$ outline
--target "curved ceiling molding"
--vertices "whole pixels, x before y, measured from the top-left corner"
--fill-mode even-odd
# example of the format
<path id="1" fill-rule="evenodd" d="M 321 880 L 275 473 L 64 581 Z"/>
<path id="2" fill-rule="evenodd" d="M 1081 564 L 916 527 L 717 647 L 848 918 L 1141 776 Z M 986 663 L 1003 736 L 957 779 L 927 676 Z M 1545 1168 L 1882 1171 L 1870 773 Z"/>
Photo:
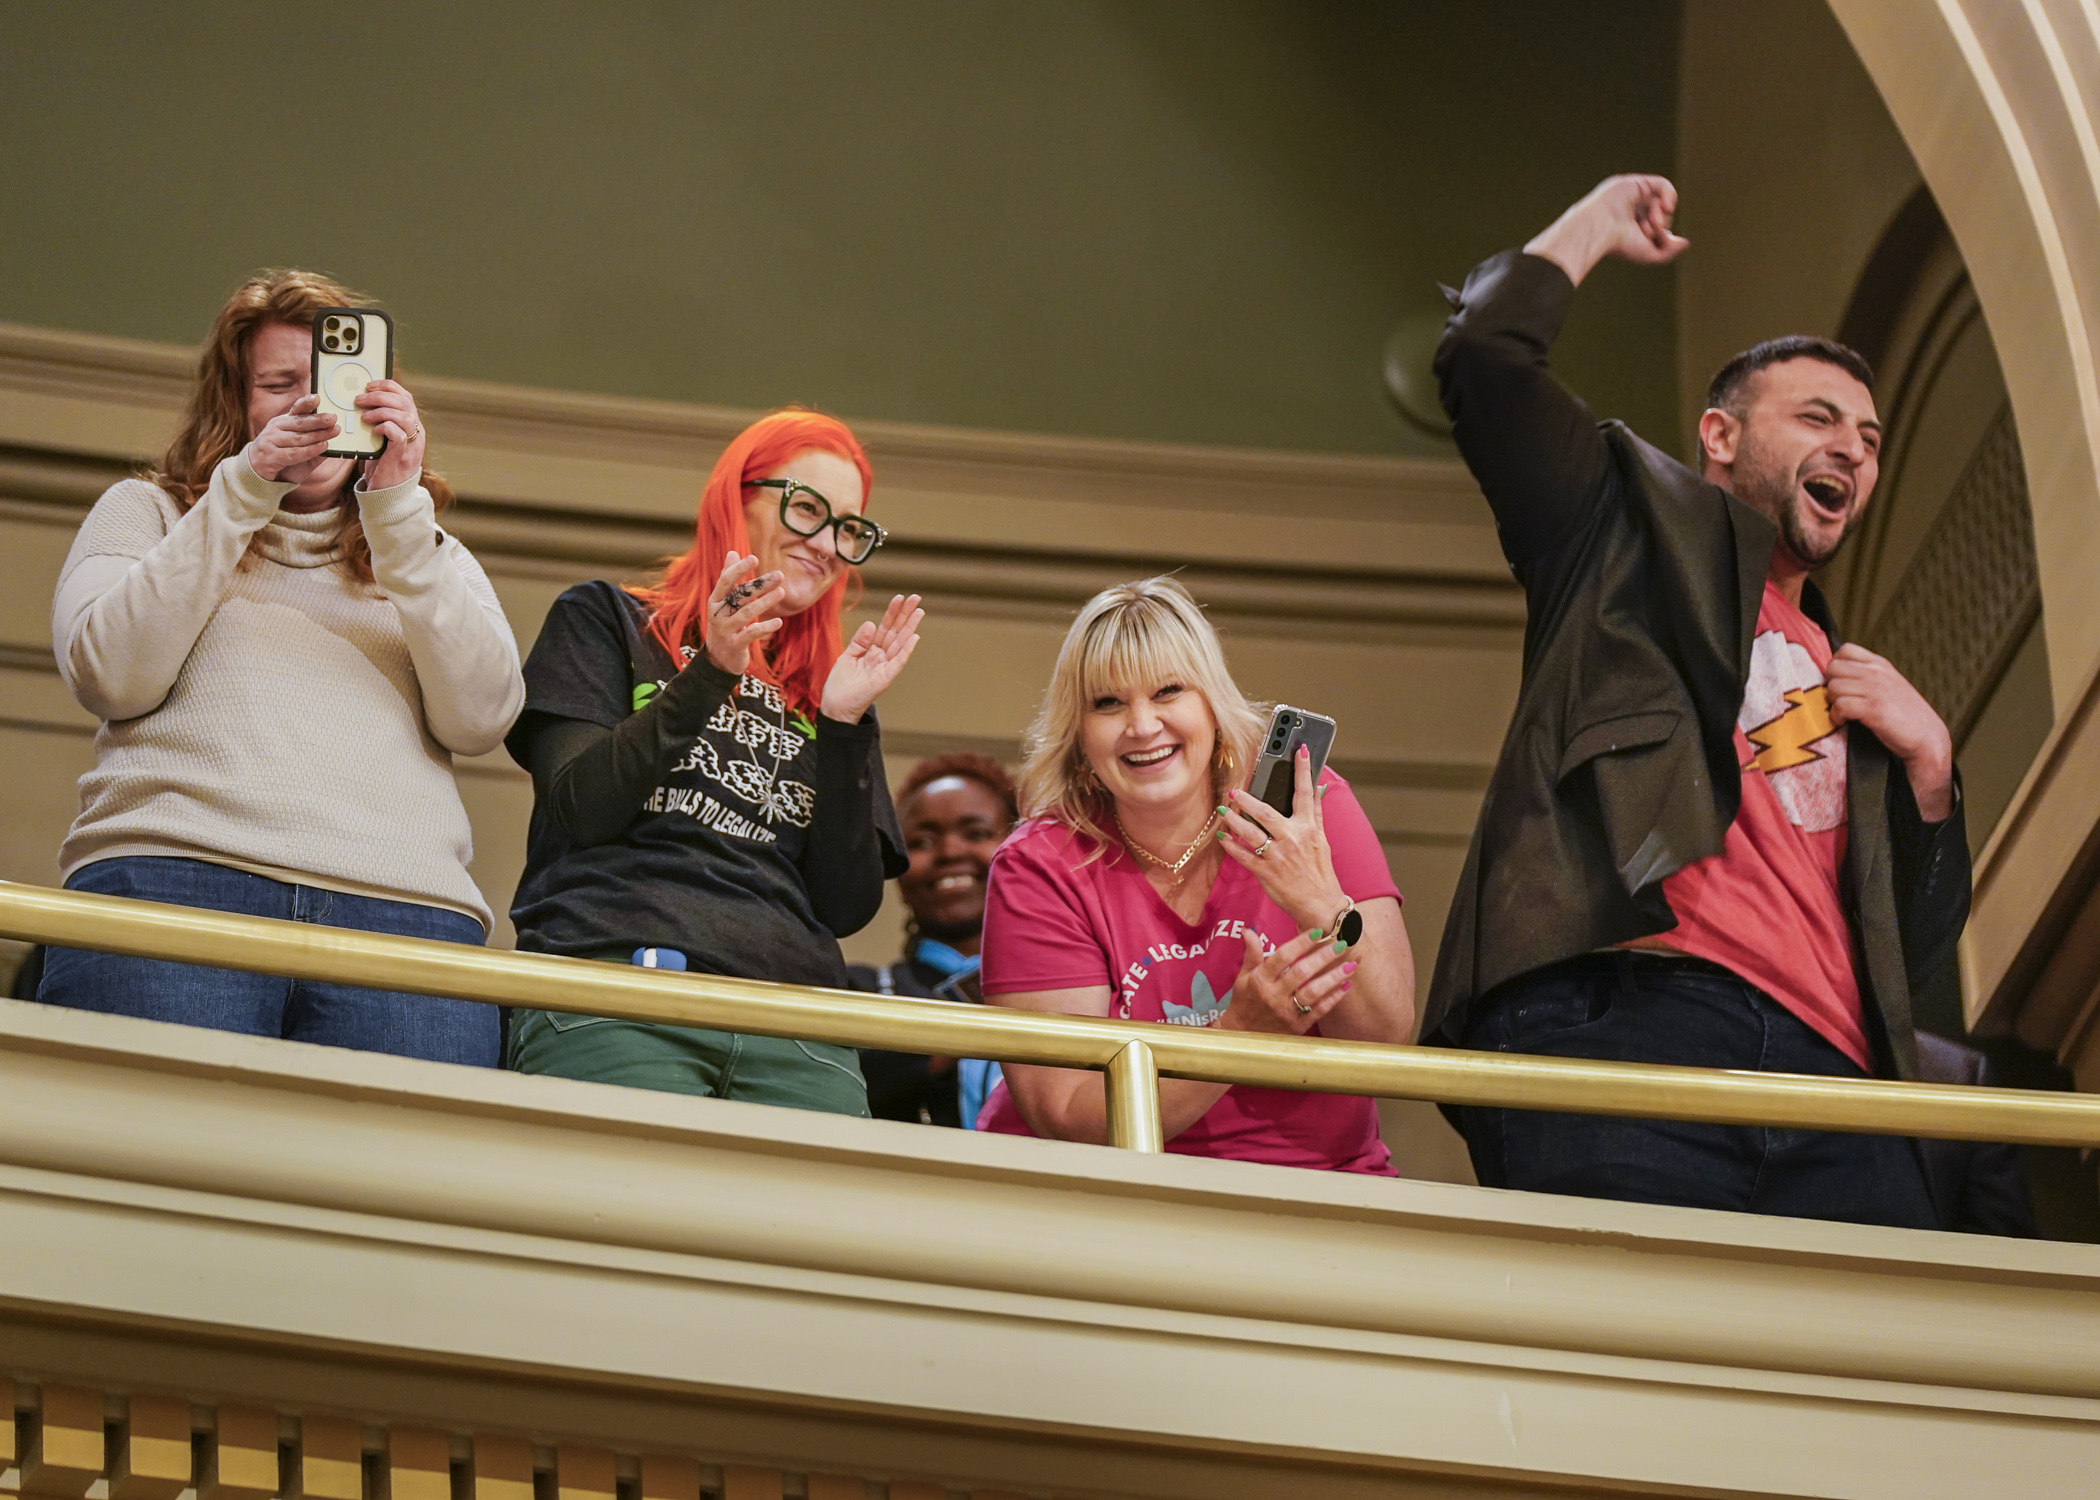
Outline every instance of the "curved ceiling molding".
<path id="1" fill-rule="evenodd" d="M 2024 449 L 2057 723 L 1978 859 L 1974 905 L 1962 948 L 1964 1003 L 1972 1029 L 2016 1029 L 2031 1045 L 2051 1047 L 2072 1068 L 2080 1089 L 2100 1088 L 2100 839 L 2093 810 L 2100 802 L 2100 595 L 2090 584 L 2100 570 L 2100 241 L 2100 12 L 2086 0 L 1940 0 L 1905 7 L 1861 0 L 1829 2 L 1887 105 L 1959 244 L 1993 337 Z"/>
<path id="2" fill-rule="evenodd" d="M 2100 566 L 2100 382 L 2094 355 L 2100 341 L 2100 163 L 2092 105 L 2100 90 L 2100 18 L 2078 0 L 1941 0 L 1922 6 L 1891 6 L 1871 0 L 1831 0 L 1831 6 L 1885 100 L 1946 218 L 1972 275 L 2002 362 L 2027 455 L 2055 699 L 2060 706 L 2078 701 L 2100 656 L 2100 593 L 2089 586 Z"/>

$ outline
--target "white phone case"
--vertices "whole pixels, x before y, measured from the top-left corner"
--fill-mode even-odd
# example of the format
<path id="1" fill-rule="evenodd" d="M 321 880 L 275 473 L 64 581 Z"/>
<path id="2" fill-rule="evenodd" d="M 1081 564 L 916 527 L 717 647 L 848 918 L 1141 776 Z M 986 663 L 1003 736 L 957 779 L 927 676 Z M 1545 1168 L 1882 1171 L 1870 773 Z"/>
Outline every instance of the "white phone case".
<path id="1" fill-rule="evenodd" d="M 377 309 L 323 308 L 313 316 L 311 387 L 318 398 L 318 411 L 338 418 L 339 430 L 326 452 L 329 457 L 371 458 L 385 451 L 387 439 L 365 423 L 355 400 L 372 381 L 392 376 L 392 327 L 389 315 Z"/>

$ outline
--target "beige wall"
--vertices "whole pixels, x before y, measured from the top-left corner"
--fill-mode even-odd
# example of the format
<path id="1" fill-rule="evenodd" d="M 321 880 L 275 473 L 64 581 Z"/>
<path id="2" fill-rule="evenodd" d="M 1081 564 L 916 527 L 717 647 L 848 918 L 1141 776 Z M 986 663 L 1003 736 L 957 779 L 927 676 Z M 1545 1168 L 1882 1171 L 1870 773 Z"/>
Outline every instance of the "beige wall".
<path id="1" fill-rule="evenodd" d="M 1621 0 L 1607 7 L 1520 4 L 1078 3 L 640 4 L 377 5 L 299 19 L 254 0 L 196 5 L 0 6 L 0 195 L 11 229 L 0 241 L 0 320 L 193 343 L 236 278 L 260 264 L 312 264 L 386 299 L 414 368 L 518 384 L 757 407 L 798 400 L 853 416 L 1101 436 L 1366 452 L 1440 452 L 1389 412 L 1377 375 L 1386 336 L 1477 259 L 1528 234 L 1609 166 L 1670 166 L 1675 0 Z M 1602 277 L 1570 331 L 1564 357 L 1602 409 L 1660 428 L 1672 406 L 1668 279 Z"/>
<path id="2" fill-rule="evenodd" d="M 1762 340 L 1796 332 L 1835 337 L 1861 271 L 1891 217 L 1923 180 L 1877 92 L 1824 0 L 1686 0 L 1678 80 L 1680 228 L 1692 245 L 1680 262 L 1676 290 L 1680 443 L 1687 452 L 1708 382 L 1727 357 Z"/>

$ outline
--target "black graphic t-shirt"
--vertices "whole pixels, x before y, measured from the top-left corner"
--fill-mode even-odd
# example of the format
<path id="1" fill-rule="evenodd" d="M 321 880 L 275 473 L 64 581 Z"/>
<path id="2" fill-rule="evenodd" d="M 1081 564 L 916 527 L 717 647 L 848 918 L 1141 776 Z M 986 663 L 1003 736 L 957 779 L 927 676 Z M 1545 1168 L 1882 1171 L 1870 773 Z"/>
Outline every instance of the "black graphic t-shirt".
<path id="1" fill-rule="evenodd" d="M 676 663 L 647 630 L 643 605 L 609 583 L 576 585 L 557 599 L 525 664 L 526 706 L 506 745 L 534 775 L 536 794 L 524 874 L 511 912 L 521 951 L 604 957 L 651 945 L 684 953 L 693 971 L 832 987 L 846 983 L 837 940 L 864 925 L 880 906 L 884 882 L 908 866 L 883 770 L 874 713 L 856 725 L 806 717 L 789 708 L 776 688 L 754 677 L 732 678 L 704 658 Z"/>

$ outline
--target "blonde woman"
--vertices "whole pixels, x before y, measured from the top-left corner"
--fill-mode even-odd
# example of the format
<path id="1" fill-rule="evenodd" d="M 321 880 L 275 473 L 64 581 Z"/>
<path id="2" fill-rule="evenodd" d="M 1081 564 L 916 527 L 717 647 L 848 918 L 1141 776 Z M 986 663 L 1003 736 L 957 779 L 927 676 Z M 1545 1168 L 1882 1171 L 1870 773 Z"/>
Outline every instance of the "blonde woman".
<path id="1" fill-rule="evenodd" d="M 1027 819 L 993 859 L 983 934 L 983 991 L 993 1003 L 1026 1009 L 1238 1030 L 1406 1043 L 1412 1035 L 1414 975 L 1397 889 L 1373 830 L 1345 781 L 1327 770 L 1315 782 L 1301 759 L 1294 816 L 1286 819 L 1244 791 L 1266 716 L 1233 684 L 1212 627 L 1180 583 L 1164 577 L 1109 588 L 1084 606 L 1068 633 L 1030 740 L 1020 788 Z M 1162 1080 L 1160 1101 L 1169 1151 L 1314 1168 L 1392 1175 L 1372 1099 Z M 1106 1141 L 1106 1100 L 1099 1073 L 1010 1065 L 979 1119 L 980 1128 L 1090 1142 Z"/>

